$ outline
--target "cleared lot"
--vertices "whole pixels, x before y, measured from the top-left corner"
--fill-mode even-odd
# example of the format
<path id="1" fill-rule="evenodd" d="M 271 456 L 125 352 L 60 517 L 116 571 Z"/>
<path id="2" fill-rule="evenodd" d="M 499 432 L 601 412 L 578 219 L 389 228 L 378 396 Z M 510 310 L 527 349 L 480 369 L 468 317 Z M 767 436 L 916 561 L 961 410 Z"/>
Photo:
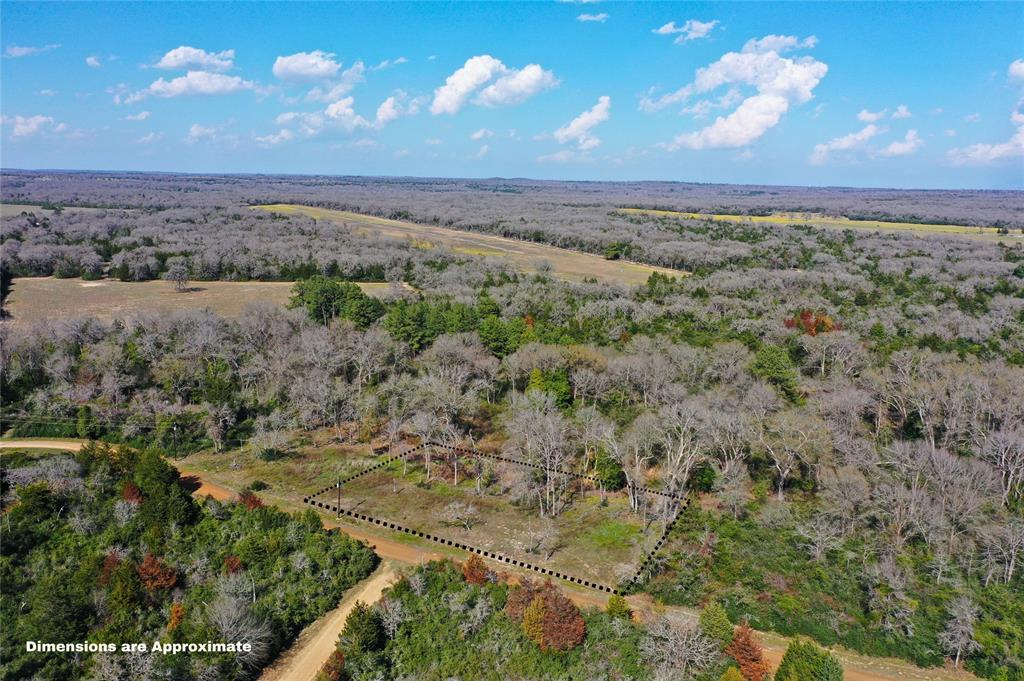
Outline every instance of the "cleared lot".
<path id="1" fill-rule="evenodd" d="M 225 317 L 237 317 L 251 303 L 263 301 L 284 306 L 289 300 L 294 282 L 237 282 L 215 281 L 192 282 L 190 291 L 178 292 L 171 281 L 124 282 L 110 279 L 94 281 L 40 277 L 36 278 L 16 278 L 6 303 L 12 321 L 29 323 L 43 320 L 79 316 L 91 316 L 103 319 L 125 318 L 144 313 L 197 309 L 209 309 Z M 386 292 L 389 285 L 385 283 L 359 283 L 362 289 L 372 295 Z"/>
<path id="2" fill-rule="evenodd" d="M 348 212 L 291 204 L 275 204 L 254 207 L 258 209 L 281 214 L 302 214 L 320 220 L 329 220 L 351 230 L 411 241 L 417 246 L 424 248 L 446 247 L 457 253 L 506 259 L 518 270 L 529 273 L 536 272 L 538 263 L 545 261 L 551 265 L 553 273 L 560 279 L 578 281 L 589 278 L 632 285 L 643 284 L 654 271 L 671 276 L 684 276 L 686 272 L 621 260 L 608 260 L 599 256 L 540 244 L 471 232 L 374 217 Z"/>

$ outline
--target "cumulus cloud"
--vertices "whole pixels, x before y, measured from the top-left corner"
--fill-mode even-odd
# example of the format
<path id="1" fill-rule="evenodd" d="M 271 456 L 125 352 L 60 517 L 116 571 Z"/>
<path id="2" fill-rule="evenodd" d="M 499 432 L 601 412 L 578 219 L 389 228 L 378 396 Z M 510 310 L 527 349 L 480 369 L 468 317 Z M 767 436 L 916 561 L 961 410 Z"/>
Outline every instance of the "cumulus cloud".
<path id="1" fill-rule="evenodd" d="M 495 134 L 492 131 L 486 128 L 481 128 L 470 135 L 470 138 L 475 141 L 478 141 L 485 138 L 491 137 Z"/>
<path id="2" fill-rule="evenodd" d="M 594 127 L 609 119 L 611 102 L 610 97 L 606 96 L 601 96 L 592 108 L 582 113 L 566 125 L 554 131 L 553 136 L 560 144 L 574 143 L 580 151 L 586 151 L 595 148 L 601 144 L 601 140 L 592 134 Z"/>
<path id="3" fill-rule="evenodd" d="M 1017 59 L 1011 63 L 1008 68 L 1008 77 L 1012 80 L 1024 82 L 1024 59 Z"/>
<path id="4" fill-rule="evenodd" d="M 490 107 L 520 103 L 536 93 L 556 86 L 558 82 L 553 73 L 536 64 L 531 64 L 521 69 L 508 68 L 499 60 L 489 55 L 477 55 L 467 60 L 464 65 L 448 76 L 444 84 L 435 90 L 430 110 L 433 115 L 456 113 L 478 89 L 489 83 L 474 99 L 474 103 Z"/>
<path id="5" fill-rule="evenodd" d="M 0 120 L 5 125 L 10 125 L 10 138 L 16 140 L 30 138 L 48 132 L 63 132 L 67 127 L 63 124 L 56 123 L 51 116 L 38 115 L 24 116 L 17 115 L 12 117 L 4 116 Z"/>
<path id="6" fill-rule="evenodd" d="M 17 58 L 29 56 L 46 52 L 59 48 L 60 44 L 48 44 L 40 46 L 29 46 L 9 45 L 4 52 L 5 56 L 11 58 Z"/>
<path id="7" fill-rule="evenodd" d="M 912 154 L 917 151 L 923 144 L 923 140 L 920 138 L 916 129 L 912 129 L 907 132 L 903 141 L 894 141 L 879 153 L 884 156 L 900 156 Z"/>
<path id="8" fill-rule="evenodd" d="M 857 117 L 860 121 L 871 123 L 876 122 L 884 118 L 888 111 L 887 108 L 877 112 L 872 112 L 866 109 L 862 109 L 858 114 Z"/>
<path id="9" fill-rule="evenodd" d="M 423 102 L 421 98 L 411 98 L 403 91 L 399 90 L 393 95 L 388 97 L 378 106 L 373 126 L 377 128 L 382 128 L 388 123 L 400 117 L 407 116 L 412 116 L 417 114 Z"/>
<path id="10" fill-rule="evenodd" d="M 318 86 L 312 88 L 306 95 L 307 101 L 317 101 L 328 103 L 335 101 L 343 97 L 353 90 L 355 86 L 364 81 L 366 68 L 363 62 L 358 61 L 349 68 L 342 72 L 338 79 L 322 87 Z"/>
<path id="11" fill-rule="evenodd" d="M 91 68 L 101 68 L 102 64 L 98 56 L 89 56 L 85 58 L 85 63 Z"/>
<path id="12" fill-rule="evenodd" d="M 341 64 L 334 60 L 334 54 L 318 50 L 310 52 L 301 52 L 286 56 L 278 56 L 273 64 L 272 71 L 275 76 L 282 80 L 321 80 L 333 77 L 341 69 Z"/>
<path id="13" fill-rule="evenodd" d="M 189 130 L 185 137 L 184 141 L 188 144 L 193 144 L 204 139 L 215 139 L 217 132 L 217 128 L 214 127 L 204 126 L 197 123 L 190 126 Z"/>
<path id="14" fill-rule="evenodd" d="M 695 19 L 689 19 L 681 26 L 677 26 L 673 20 L 652 31 L 653 33 L 661 35 L 669 35 L 678 34 L 674 41 L 675 44 L 681 44 L 685 42 L 706 37 L 710 34 L 719 23 L 718 19 L 707 22 L 702 22 Z"/>
<path id="15" fill-rule="evenodd" d="M 805 103 L 813 98 L 813 91 L 828 71 L 828 65 L 808 56 L 796 58 L 781 56 L 779 52 L 814 45 L 813 37 L 802 41 L 792 36 L 767 36 L 761 39 L 748 41 L 741 52 L 729 52 L 710 65 L 697 70 L 694 81 L 674 92 L 655 99 L 646 96 L 640 103 L 641 109 L 651 112 L 686 101 L 694 95 L 713 91 L 722 86 L 733 88 L 744 86 L 753 87 L 756 93 L 746 97 L 731 113 L 717 118 L 713 123 L 698 131 L 680 134 L 670 143 L 663 145 L 667 150 L 741 147 L 750 144 L 776 125 L 792 105 Z"/>
<path id="16" fill-rule="evenodd" d="M 222 95 L 247 90 L 258 90 L 258 85 L 252 81 L 245 80 L 240 77 L 204 71 L 188 71 L 186 75 L 168 80 L 161 78 L 154 82 L 147 88 L 127 96 L 123 101 L 127 104 L 135 103 L 144 99 L 149 96 L 154 96 L 162 98 L 172 98 L 181 96 L 204 95 Z"/>
<path id="17" fill-rule="evenodd" d="M 909 110 L 906 105 L 900 104 L 893 113 L 891 117 L 893 119 L 904 119 L 909 118 L 913 115 Z"/>
<path id="18" fill-rule="evenodd" d="M 289 129 L 282 129 L 277 133 L 271 134 L 264 136 L 258 136 L 254 138 L 257 145 L 265 148 L 275 146 L 281 143 L 292 139 L 294 135 Z"/>
<path id="19" fill-rule="evenodd" d="M 816 145 L 808 160 L 813 164 L 820 165 L 828 161 L 831 153 L 838 151 L 847 151 L 860 148 L 872 138 L 881 133 L 883 129 L 872 123 L 858 131 L 833 139 L 826 143 Z"/>
<path id="20" fill-rule="evenodd" d="M 143 121 L 147 119 L 150 115 L 150 111 L 141 111 L 140 113 L 125 116 L 123 120 L 130 121 Z"/>
<path id="21" fill-rule="evenodd" d="M 530 64 L 519 70 L 512 70 L 482 90 L 474 100 L 477 104 L 488 107 L 507 106 L 519 104 L 535 94 L 556 87 L 559 82 L 552 72 L 544 69 L 539 64 Z"/>
<path id="22" fill-rule="evenodd" d="M 486 156 L 489 152 L 489 145 L 483 144 L 479 149 L 476 155 L 478 159 Z"/>
<path id="23" fill-rule="evenodd" d="M 961 148 L 951 149 L 948 153 L 949 160 L 955 165 L 986 165 L 1009 159 L 1019 159 L 1024 158 L 1024 113 L 1019 109 L 1024 103 L 1023 99 L 1011 115 L 1010 119 L 1016 130 L 1008 141 L 995 144 L 980 143 Z"/>
<path id="24" fill-rule="evenodd" d="M 603 23 L 609 18 L 609 14 L 605 13 L 592 14 L 584 13 L 577 16 L 577 21 L 586 23 L 590 22 Z"/>
<path id="25" fill-rule="evenodd" d="M 233 66 L 234 50 L 230 49 L 215 53 L 189 46 L 179 46 L 165 54 L 154 66 L 159 69 L 170 70 L 203 71 L 221 72 L 230 70 Z"/>

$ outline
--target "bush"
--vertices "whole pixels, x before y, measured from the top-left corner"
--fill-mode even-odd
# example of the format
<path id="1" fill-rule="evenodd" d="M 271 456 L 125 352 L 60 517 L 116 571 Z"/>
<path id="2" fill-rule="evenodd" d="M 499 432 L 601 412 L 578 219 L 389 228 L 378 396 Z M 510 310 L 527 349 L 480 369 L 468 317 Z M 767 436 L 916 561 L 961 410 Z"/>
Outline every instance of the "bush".
<path id="1" fill-rule="evenodd" d="M 733 627 L 724 608 L 716 601 L 712 601 L 703 608 L 699 616 L 699 623 L 702 630 L 707 636 L 718 642 L 723 648 L 729 644 L 733 637 Z"/>
<path id="2" fill-rule="evenodd" d="M 629 619 L 632 617 L 632 611 L 624 597 L 620 595 L 616 594 L 609 598 L 607 608 L 607 612 L 610 616 L 615 617 Z"/>
<path id="3" fill-rule="evenodd" d="M 841 664 L 829 653 L 810 642 L 793 641 L 788 648 L 775 675 L 776 681 L 843 681 L 843 670 Z"/>

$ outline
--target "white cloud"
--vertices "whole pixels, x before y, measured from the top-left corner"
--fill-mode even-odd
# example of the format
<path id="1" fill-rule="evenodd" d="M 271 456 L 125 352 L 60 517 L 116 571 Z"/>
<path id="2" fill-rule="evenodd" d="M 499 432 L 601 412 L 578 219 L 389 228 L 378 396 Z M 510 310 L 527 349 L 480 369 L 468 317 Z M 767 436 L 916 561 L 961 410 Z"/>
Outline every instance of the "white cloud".
<path id="1" fill-rule="evenodd" d="M 1011 63 L 1008 68 L 1008 76 L 1011 80 L 1024 81 L 1024 59 L 1017 59 Z"/>
<path id="2" fill-rule="evenodd" d="M 574 143 L 580 151 L 586 151 L 600 146 L 601 140 L 592 134 L 594 127 L 609 119 L 611 102 L 610 97 L 606 96 L 601 96 L 592 108 L 582 113 L 566 125 L 554 131 L 553 136 L 560 144 Z"/>
<path id="3" fill-rule="evenodd" d="M 475 141 L 478 141 L 485 138 L 491 137 L 495 134 L 492 131 L 486 128 L 481 128 L 470 135 L 470 138 Z"/>
<path id="4" fill-rule="evenodd" d="M 147 134 L 134 140 L 135 144 L 150 144 L 161 139 L 164 135 L 161 133 L 151 132 Z"/>
<path id="5" fill-rule="evenodd" d="M 980 113 L 973 113 L 968 115 L 964 116 L 964 121 L 974 123 L 978 122 L 982 119 Z"/>
<path id="6" fill-rule="evenodd" d="M 205 126 L 196 123 L 196 124 L 191 125 L 184 141 L 189 144 L 193 144 L 204 139 L 215 139 L 217 132 L 217 128 Z"/>
<path id="7" fill-rule="evenodd" d="M 294 135 L 289 129 L 281 129 L 278 133 L 255 137 L 255 141 L 258 146 L 265 147 L 271 147 L 292 139 Z"/>
<path id="8" fill-rule="evenodd" d="M 674 41 L 675 44 L 681 44 L 688 41 L 703 38 L 709 35 L 719 23 L 718 19 L 707 22 L 702 22 L 695 19 L 689 19 L 681 26 L 677 26 L 673 20 L 652 31 L 654 33 L 661 35 L 666 35 L 679 34 Z"/>
<path id="9" fill-rule="evenodd" d="M 142 100 L 151 95 L 162 98 L 172 98 L 181 96 L 202 95 L 223 95 L 245 90 L 257 90 L 257 85 L 252 81 L 244 80 L 240 77 L 202 71 L 189 71 L 186 75 L 175 78 L 169 81 L 161 78 L 154 82 L 147 89 L 131 94 L 122 101 L 128 105 Z"/>
<path id="10" fill-rule="evenodd" d="M 409 60 L 405 56 L 401 56 L 393 60 L 387 58 L 369 69 L 372 71 L 377 71 L 408 63 Z"/>
<path id="11" fill-rule="evenodd" d="M 513 70 L 482 90 L 474 100 L 476 104 L 489 107 L 515 105 L 542 91 L 558 86 L 558 81 L 552 72 L 544 69 L 539 64 L 530 64 L 519 70 Z"/>
<path id="12" fill-rule="evenodd" d="M 900 104 L 893 113 L 891 117 L 893 119 L 903 119 L 910 118 L 912 115 L 906 105 Z"/>
<path id="13" fill-rule="evenodd" d="M 476 155 L 478 159 L 484 157 L 488 154 L 489 150 L 489 145 L 483 144 L 479 149 Z"/>
<path id="14" fill-rule="evenodd" d="M 56 124 L 54 119 L 50 116 L 38 115 L 29 116 L 27 117 L 18 115 L 11 117 L 4 116 L 1 121 L 6 125 L 11 125 L 11 130 L 10 137 L 13 139 L 26 139 L 49 131 L 60 132 L 56 129 L 64 124 Z"/>
<path id="15" fill-rule="evenodd" d="M 756 94 L 747 97 L 728 115 L 718 117 L 713 123 L 698 131 L 678 135 L 672 142 L 661 146 L 671 151 L 684 147 L 693 149 L 741 147 L 752 143 L 777 124 L 792 105 L 805 103 L 813 98 L 813 90 L 827 73 L 829 66 L 811 57 L 783 58 L 777 50 L 813 45 L 815 41 L 809 38 L 801 41 L 794 37 L 768 36 L 762 39 L 749 41 L 742 52 L 728 52 L 709 66 L 698 69 L 692 83 L 657 99 L 646 97 L 641 101 L 640 108 L 650 112 L 685 101 L 695 94 L 710 92 L 722 86 L 733 88 L 746 85 L 756 89 Z"/>
<path id="16" fill-rule="evenodd" d="M 57 95 L 57 91 L 50 89 L 43 89 L 38 92 L 38 95 L 42 96 L 51 97 Z"/>
<path id="17" fill-rule="evenodd" d="M 833 151 L 847 151 L 861 147 L 884 130 L 872 123 L 858 131 L 833 139 L 826 143 L 816 145 L 808 160 L 813 164 L 820 165 L 826 162 Z"/>
<path id="18" fill-rule="evenodd" d="M 101 68 L 102 64 L 98 56 L 89 56 L 85 58 L 85 63 L 91 68 Z"/>
<path id="19" fill-rule="evenodd" d="M 537 161 L 543 163 L 567 163 L 575 161 L 582 160 L 583 155 L 571 149 L 565 149 L 554 153 L 540 156 L 537 157 Z"/>
<path id="20" fill-rule="evenodd" d="M 348 133 L 358 128 L 367 127 L 371 124 L 353 110 L 354 98 L 350 96 L 333 103 L 327 106 L 324 112 L 328 119 L 332 120 Z"/>
<path id="21" fill-rule="evenodd" d="M 454 114 L 460 109 L 474 92 L 497 77 L 494 81 L 480 92 L 474 100 L 476 104 L 490 107 L 520 103 L 534 94 L 557 85 L 558 81 L 552 73 L 533 63 L 519 70 L 507 67 L 499 60 L 487 55 L 477 55 L 469 59 L 446 79 L 445 84 L 436 89 L 430 109 L 432 114 Z"/>
<path id="22" fill-rule="evenodd" d="M 1024 104 L 1024 100 L 1018 103 L 1018 107 L 1011 115 L 1011 121 L 1016 128 L 1015 132 L 1008 141 L 996 144 L 975 144 L 967 147 L 951 149 L 948 153 L 949 160 L 955 165 L 986 165 L 1007 159 L 1015 158 L 1020 159 L 1024 158 L 1024 116 L 1019 107 Z"/>
<path id="23" fill-rule="evenodd" d="M 60 44 L 49 44 L 41 46 L 25 46 L 11 45 L 6 48 L 4 54 L 10 58 L 18 58 L 46 52 L 59 48 Z"/>
<path id="24" fill-rule="evenodd" d="M 879 153 L 884 156 L 900 156 L 912 154 L 918 150 L 923 144 L 923 140 L 920 138 L 916 129 L 912 129 L 907 132 L 903 141 L 894 141 Z"/>
<path id="25" fill-rule="evenodd" d="M 399 159 L 409 155 L 410 153 L 409 149 L 404 148 L 398 150 L 394 152 L 394 158 Z"/>
<path id="26" fill-rule="evenodd" d="M 123 120 L 130 121 L 143 121 L 147 119 L 150 115 L 150 111 L 141 111 L 140 113 L 125 116 Z"/>
<path id="27" fill-rule="evenodd" d="M 432 146 L 442 145 L 442 140 L 437 138 L 428 138 L 424 140 L 425 144 Z"/>
<path id="28" fill-rule="evenodd" d="M 947 137 L 952 137 L 956 136 L 957 132 L 955 129 L 949 128 L 944 131 L 944 135 Z"/>
<path id="29" fill-rule="evenodd" d="M 577 21 L 586 23 L 589 22 L 604 23 L 609 18 L 609 14 L 605 13 L 593 14 L 584 13 L 577 16 Z"/>
<path id="30" fill-rule="evenodd" d="M 318 50 L 310 52 L 301 52 L 286 56 L 278 56 L 273 64 L 272 71 L 277 78 L 284 80 L 320 80 L 333 77 L 341 68 L 341 64 L 334 60 L 334 54 Z"/>
<path id="31" fill-rule="evenodd" d="M 226 71 L 233 68 L 234 50 L 230 49 L 215 53 L 188 46 L 179 46 L 165 54 L 154 66 L 160 69 L 170 70 L 203 71 Z"/>
<path id="32" fill-rule="evenodd" d="M 410 99 L 404 91 L 399 90 L 393 95 L 388 97 L 379 105 L 375 116 L 374 127 L 381 128 L 391 121 L 403 116 L 411 116 L 417 114 L 423 102 L 421 98 Z"/>
<path id="33" fill-rule="evenodd" d="M 357 84 L 364 81 L 366 68 L 363 62 L 359 61 L 349 68 L 342 72 L 337 81 L 324 87 L 316 86 L 309 91 L 306 96 L 307 101 L 317 101 L 328 103 L 336 101 L 352 91 Z"/>
<path id="34" fill-rule="evenodd" d="M 888 111 L 887 108 L 877 112 L 871 112 L 866 109 L 862 109 L 858 114 L 857 117 L 860 121 L 871 123 L 876 122 L 884 118 Z"/>
<path id="35" fill-rule="evenodd" d="M 774 52 L 779 54 L 798 49 L 810 49 L 815 47 L 818 41 L 816 37 L 812 35 L 800 40 L 796 36 L 768 35 L 758 39 L 750 39 L 741 50 L 746 53 L 757 52 Z"/>

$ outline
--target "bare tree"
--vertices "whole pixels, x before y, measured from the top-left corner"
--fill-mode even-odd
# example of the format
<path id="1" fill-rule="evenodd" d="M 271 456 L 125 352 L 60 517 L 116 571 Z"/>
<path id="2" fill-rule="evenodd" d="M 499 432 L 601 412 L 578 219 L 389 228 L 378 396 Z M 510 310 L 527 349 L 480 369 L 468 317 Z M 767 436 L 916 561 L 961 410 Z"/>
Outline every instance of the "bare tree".
<path id="1" fill-rule="evenodd" d="M 704 634 L 694 620 L 684 620 L 671 616 L 662 616 L 651 623 L 640 643 L 640 652 L 643 657 L 656 671 L 660 678 L 691 678 L 716 660 L 720 654 L 718 643 Z"/>
<path id="2" fill-rule="evenodd" d="M 980 614 L 980 609 L 968 596 L 959 596 L 950 602 L 947 612 L 948 618 L 945 628 L 939 635 L 939 640 L 946 652 L 954 656 L 954 669 L 959 668 L 961 658 L 980 649 L 981 645 L 974 639 L 974 628 Z"/>
<path id="3" fill-rule="evenodd" d="M 444 521 L 446 525 L 460 526 L 467 531 L 480 522 L 480 511 L 474 506 L 459 501 L 455 501 L 448 504 L 445 508 L 443 512 Z"/>

